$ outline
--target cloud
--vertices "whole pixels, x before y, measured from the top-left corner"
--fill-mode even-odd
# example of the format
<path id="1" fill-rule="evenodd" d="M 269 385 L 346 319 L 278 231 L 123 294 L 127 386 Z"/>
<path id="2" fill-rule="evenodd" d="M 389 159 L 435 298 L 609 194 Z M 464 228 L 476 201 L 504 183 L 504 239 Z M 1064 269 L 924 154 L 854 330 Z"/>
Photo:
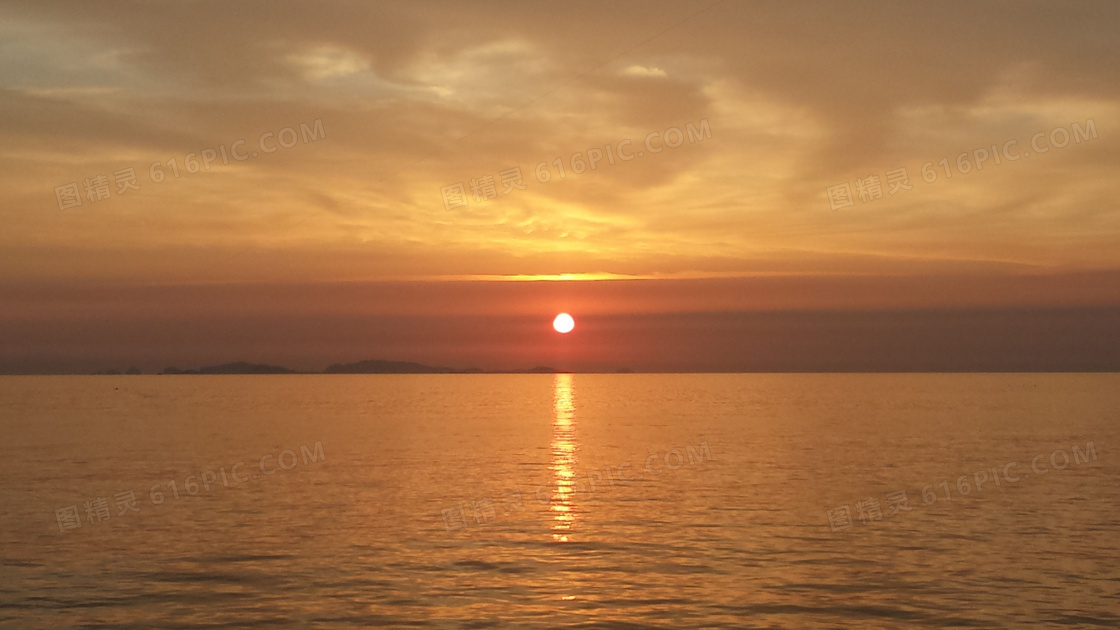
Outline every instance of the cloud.
<path id="1" fill-rule="evenodd" d="M 368 71 L 370 67 L 369 61 L 352 51 L 328 46 L 324 46 L 289 55 L 288 59 L 301 70 L 304 77 L 313 81 L 326 79 L 347 77 Z"/>
<path id="2" fill-rule="evenodd" d="M 532 273 L 592 272 L 623 267 L 630 273 L 687 273 L 714 257 L 741 271 L 765 269 L 782 252 L 799 252 L 820 272 L 860 255 L 864 270 L 889 275 L 910 255 L 936 260 L 999 260 L 1058 269 L 1115 268 L 1120 262 L 1115 246 L 1118 155 L 1120 36 L 1113 28 L 1120 9 L 1110 2 L 904 5 L 887 11 L 861 3 L 821 2 L 793 6 L 722 3 L 689 21 L 697 8 L 672 2 L 567 3 L 562 5 L 324 2 L 102 3 L 12 1 L 0 6 L 5 44 L 0 49 L 0 162 L 8 184 L 0 190 L 0 215 L 9 227 L 0 237 L 11 262 L 1 274 L 54 275 L 71 260 L 71 273 L 120 277 L 115 255 L 144 259 L 152 242 L 183 252 L 195 273 L 257 278 L 262 267 L 209 264 L 207 248 L 261 250 L 282 281 L 286 261 L 308 248 L 323 251 L 313 270 L 342 280 L 387 268 L 331 260 L 359 242 L 372 262 L 407 249 L 409 265 L 440 277 L 465 272 L 464 261 L 482 260 L 471 273 L 525 273 L 517 261 L 534 260 Z M 321 142 L 157 184 L 145 176 L 152 164 L 182 163 L 190 153 L 321 118 L 328 136 Z M 1094 119 L 1100 136 L 1088 142 L 946 178 L 939 161 L 1016 138 L 1023 147 L 1033 133 Z M 127 167 L 142 174 L 142 191 L 58 214 L 53 189 Z M 905 167 L 914 188 L 832 212 L 825 189 Z M 496 197 L 448 212 L 439 188 L 491 176 L 497 184 Z M 712 138 L 655 153 L 643 145 L 647 135 L 709 122 Z M 500 172 L 517 167 L 527 189 L 502 192 Z M 627 139 L 635 160 L 605 157 Z M 933 183 L 923 181 L 923 166 L 932 162 L 943 175 Z M 160 283 L 160 265 L 129 271 Z M 605 151 L 593 171 L 587 164 L 590 150 Z M 104 248 L 103 262 L 79 252 Z"/>
<path id="3" fill-rule="evenodd" d="M 629 76 L 648 77 L 667 77 L 668 75 L 663 69 L 655 67 L 648 67 L 637 65 L 631 65 L 623 71 L 624 74 Z"/>

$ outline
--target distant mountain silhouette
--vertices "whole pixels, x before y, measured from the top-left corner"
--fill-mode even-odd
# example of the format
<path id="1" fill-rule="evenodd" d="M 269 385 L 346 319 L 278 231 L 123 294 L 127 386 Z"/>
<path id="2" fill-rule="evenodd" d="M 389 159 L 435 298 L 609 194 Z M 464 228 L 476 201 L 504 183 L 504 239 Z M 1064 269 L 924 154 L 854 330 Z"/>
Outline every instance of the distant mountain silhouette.
<path id="1" fill-rule="evenodd" d="M 193 370 L 183 370 L 172 367 L 165 368 L 161 374 L 203 374 L 218 375 L 241 374 L 291 374 L 296 372 L 285 367 L 244 362 L 236 362 L 213 366 L 206 366 Z"/>
<path id="2" fill-rule="evenodd" d="M 433 367 L 413 362 L 374 360 L 364 360 L 355 363 L 341 364 L 333 364 L 326 368 L 322 373 L 335 374 L 418 374 L 455 373 L 459 371 L 445 367 Z"/>
<path id="3" fill-rule="evenodd" d="M 375 360 L 333 364 L 321 372 L 325 374 L 506 374 L 549 374 L 563 371 L 549 366 L 538 366 L 527 369 L 485 370 L 474 367 L 460 369 L 437 366 L 430 366 L 414 362 Z M 195 369 L 182 369 L 175 367 L 167 367 L 160 373 L 167 375 L 220 375 L 243 374 L 281 374 L 312 373 L 316 372 L 298 372 L 285 367 L 265 364 L 258 364 L 241 361 L 213 366 L 206 366 Z"/>
<path id="4" fill-rule="evenodd" d="M 494 373 L 554 373 L 558 371 L 554 368 L 546 366 L 538 366 L 530 369 L 514 370 L 483 370 L 475 367 L 460 369 L 444 367 L 435 367 L 413 362 L 376 360 L 365 360 L 354 363 L 344 364 L 335 364 L 326 368 L 322 373 L 333 374 L 471 374 Z"/>

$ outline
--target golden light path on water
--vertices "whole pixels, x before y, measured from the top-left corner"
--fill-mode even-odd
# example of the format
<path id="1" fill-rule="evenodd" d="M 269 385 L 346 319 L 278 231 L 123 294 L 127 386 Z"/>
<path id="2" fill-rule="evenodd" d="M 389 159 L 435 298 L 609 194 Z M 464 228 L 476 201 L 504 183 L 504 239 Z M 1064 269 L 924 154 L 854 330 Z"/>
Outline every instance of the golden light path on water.
<path id="1" fill-rule="evenodd" d="M 575 523 L 575 512 L 572 499 L 575 470 L 576 452 L 573 391 L 571 374 L 556 374 L 554 381 L 554 401 L 555 417 L 551 447 L 552 455 L 552 463 L 550 467 L 555 479 L 555 488 L 550 503 L 550 509 L 553 514 L 552 537 L 557 542 L 568 542 Z"/>

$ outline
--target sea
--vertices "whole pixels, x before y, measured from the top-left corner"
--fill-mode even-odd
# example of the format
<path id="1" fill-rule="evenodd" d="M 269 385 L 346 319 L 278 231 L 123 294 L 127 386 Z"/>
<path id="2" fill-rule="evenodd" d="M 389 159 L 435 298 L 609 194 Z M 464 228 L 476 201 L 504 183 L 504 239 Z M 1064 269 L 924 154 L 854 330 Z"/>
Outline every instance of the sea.
<path id="1" fill-rule="evenodd" d="M 453 375 L 0 376 L 0 628 L 701 628 L 1120 627 L 1120 374 L 457 374 Z"/>

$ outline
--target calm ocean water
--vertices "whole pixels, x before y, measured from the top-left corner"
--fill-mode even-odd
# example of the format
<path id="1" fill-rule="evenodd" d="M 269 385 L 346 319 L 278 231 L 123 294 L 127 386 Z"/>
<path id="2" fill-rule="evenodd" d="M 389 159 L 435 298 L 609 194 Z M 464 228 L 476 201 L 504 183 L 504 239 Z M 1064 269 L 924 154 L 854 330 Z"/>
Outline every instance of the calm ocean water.
<path id="1" fill-rule="evenodd" d="M 577 375 L 0 377 L 0 625 L 13 628 L 422 627 L 442 628 L 831 627 L 1120 627 L 1120 375 Z"/>

